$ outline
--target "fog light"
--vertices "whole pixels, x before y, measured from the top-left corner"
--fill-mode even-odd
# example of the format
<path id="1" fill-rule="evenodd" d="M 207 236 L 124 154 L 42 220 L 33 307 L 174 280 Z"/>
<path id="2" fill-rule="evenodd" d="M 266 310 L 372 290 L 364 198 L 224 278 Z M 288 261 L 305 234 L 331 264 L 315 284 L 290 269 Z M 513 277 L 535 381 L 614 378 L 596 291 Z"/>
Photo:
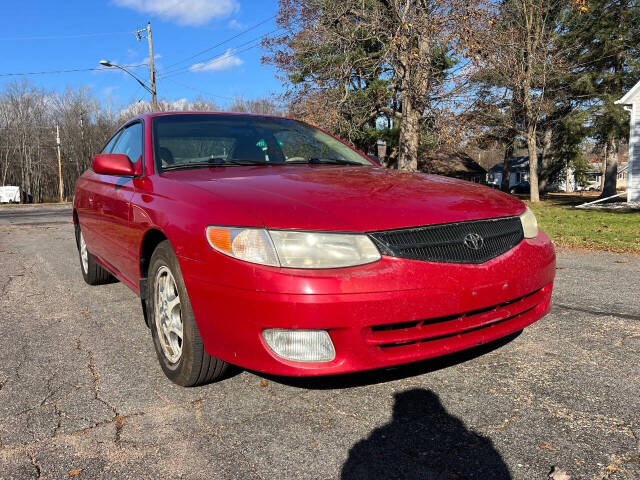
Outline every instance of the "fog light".
<path id="1" fill-rule="evenodd" d="M 327 362 L 335 359 L 335 349 L 328 332 L 324 330 L 299 330 L 267 329 L 262 332 L 262 336 L 269 347 L 276 355 L 287 360 L 302 362 Z"/>

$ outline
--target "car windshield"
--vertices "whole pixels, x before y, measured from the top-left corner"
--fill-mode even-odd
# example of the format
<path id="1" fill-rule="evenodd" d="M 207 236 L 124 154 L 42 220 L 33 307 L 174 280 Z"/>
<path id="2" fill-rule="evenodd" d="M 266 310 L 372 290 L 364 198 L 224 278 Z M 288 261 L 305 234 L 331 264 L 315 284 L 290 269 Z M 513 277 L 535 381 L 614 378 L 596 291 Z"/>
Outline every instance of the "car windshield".
<path id="1" fill-rule="evenodd" d="M 298 121 L 289 119 L 264 117 L 259 116 L 182 114 L 158 116 L 153 119 L 154 159 L 160 171 L 194 167 L 249 165 L 276 165 L 313 163 L 323 163 L 343 165 L 373 165 L 370 161 L 338 140 L 318 129 Z"/>

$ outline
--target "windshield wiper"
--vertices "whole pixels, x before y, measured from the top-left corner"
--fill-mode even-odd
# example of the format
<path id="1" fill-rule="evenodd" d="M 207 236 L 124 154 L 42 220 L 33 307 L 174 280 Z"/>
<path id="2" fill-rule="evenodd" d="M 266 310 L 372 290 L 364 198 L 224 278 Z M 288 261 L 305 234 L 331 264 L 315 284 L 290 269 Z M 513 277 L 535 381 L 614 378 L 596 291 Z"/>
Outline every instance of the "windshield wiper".
<path id="1" fill-rule="evenodd" d="M 322 164 L 345 165 L 358 165 L 363 166 L 363 163 L 347 160 L 335 158 L 323 158 L 311 157 L 304 160 L 293 161 L 291 162 L 286 162 L 286 164 Z"/>
<path id="2" fill-rule="evenodd" d="M 253 160 L 231 159 L 225 159 L 216 157 L 212 157 L 207 161 L 191 162 L 169 165 L 162 167 L 163 172 L 164 171 L 194 168 L 203 168 L 219 166 L 239 165 L 244 166 L 266 165 L 270 165 L 269 162 Z"/>
<path id="3" fill-rule="evenodd" d="M 239 159 L 233 159 L 217 157 L 211 157 L 208 162 L 214 165 L 268 165 L 272 163 L 263 160 Z"/>
<path id="4" fill-rule="evenodd" d="M 311 157 L 304 160 L 299 160 L 288 162 L 272 162 L 244 159 L 232 159 L 217 157 L 211 157 L 208 161 L 188 162 L 164 166 L 161 170 L 165 171 L 194 168 L 207 168 L 219 166 L 248 166 L 277 165 L 308 164 L 317 165 L 321 164 L 344 165 L 356 165 L 363 166 L 363 163 L 347 160 L 335 158 L 323 158 Z"/>

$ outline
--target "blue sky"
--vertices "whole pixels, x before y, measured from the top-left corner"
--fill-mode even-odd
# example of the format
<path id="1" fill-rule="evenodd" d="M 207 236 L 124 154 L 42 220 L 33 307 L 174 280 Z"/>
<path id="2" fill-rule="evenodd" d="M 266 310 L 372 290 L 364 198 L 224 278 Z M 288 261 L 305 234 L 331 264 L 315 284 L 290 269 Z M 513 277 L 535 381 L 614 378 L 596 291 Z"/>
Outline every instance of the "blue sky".
<path id="1" fill-rule="evenodd" d="M 149 62 L 147 40 L 137 41 L 132 31 L 145 27 L 149 19 L 152 25 L 159 97 L 170 100 L 215 94 L 214 101 L 223 106 L 238 94 L 248 98 L 278 94 L 283 90 L 273 67 L 261 65 L 262 48 L 254 47 L 258 42 L 257 37 L 276 28 L 273 17 L 277 10 L 277 0 L 118 0 L 98 1 L 90 0 L 40 1 L 24 0 L 3 2 L 3 14 L 0 18 L 0 74 L 77 69 L 97 67 L 100 59 L 107 59 L 124 66 Z M 108 70 L 25 76 L 0 76 L 0 86 L 12 80 L 27 78 L 36 85 L 53 90 L 63 90 L 67 85 L 90 86 L 94 95 L 104 102 L 110 99 L 118 105 L 148 97 L 146 91 L 123 72 Z M 215 48 L 211 47 L 265 20 L 263 24 Z M 148 67 L 132 70 L 146 82 L 149 77 Z M 211 49 L 193 58 L 188 58 L 206 49 Z"/>

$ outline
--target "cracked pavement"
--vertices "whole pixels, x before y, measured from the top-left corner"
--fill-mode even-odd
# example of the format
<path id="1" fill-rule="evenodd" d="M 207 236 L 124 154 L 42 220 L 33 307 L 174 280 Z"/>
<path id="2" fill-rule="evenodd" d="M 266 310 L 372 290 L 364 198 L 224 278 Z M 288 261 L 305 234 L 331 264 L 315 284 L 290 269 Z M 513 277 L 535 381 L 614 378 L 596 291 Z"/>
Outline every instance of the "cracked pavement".
<path id="1" fill-rule="evenodd" d="M 559 251 L 553 312 L 517 337 L 470 352 L 390 370 L 322 379 L 298 380 L 239 371 L 225 381 L 189 390 L 174 385 L 162 375 L 137 297 L 120 282 L 93 288 L 82 282 L 68 207 L 0 207 L 0 479 L 245 478 L 287 478 L 546 479 L 553 465 L 565 470 L 575 479 L 640 479 L 640 296 L 638 290 L 639 256 Z"/>

